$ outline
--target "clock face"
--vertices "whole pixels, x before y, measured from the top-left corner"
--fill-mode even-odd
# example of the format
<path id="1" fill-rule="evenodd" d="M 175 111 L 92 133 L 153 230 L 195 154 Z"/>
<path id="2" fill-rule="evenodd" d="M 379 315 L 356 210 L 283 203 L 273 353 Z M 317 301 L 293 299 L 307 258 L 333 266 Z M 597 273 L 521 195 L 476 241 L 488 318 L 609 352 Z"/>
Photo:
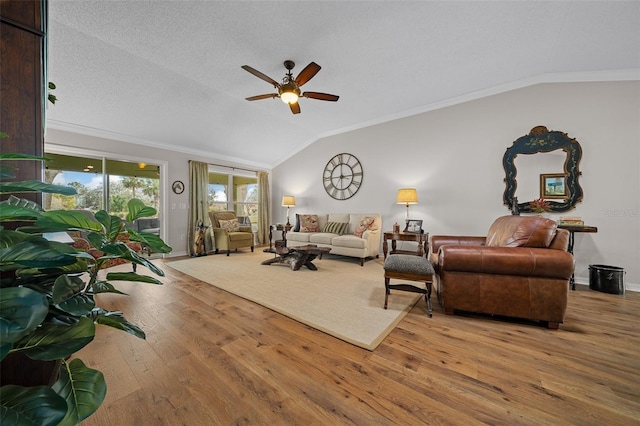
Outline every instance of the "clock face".
<path id="1" fill-rule="evenodd" d="M 333 198 L 339 200 L 345 200 L 354 196 L 360 188 L 363 178 L 363 171 L 362 166 L 357 158 L 351 154 L 345 153 L 341 153 L 331 158 L 325 167 L 323 173 L 323 185 L 327 193 Z"/>

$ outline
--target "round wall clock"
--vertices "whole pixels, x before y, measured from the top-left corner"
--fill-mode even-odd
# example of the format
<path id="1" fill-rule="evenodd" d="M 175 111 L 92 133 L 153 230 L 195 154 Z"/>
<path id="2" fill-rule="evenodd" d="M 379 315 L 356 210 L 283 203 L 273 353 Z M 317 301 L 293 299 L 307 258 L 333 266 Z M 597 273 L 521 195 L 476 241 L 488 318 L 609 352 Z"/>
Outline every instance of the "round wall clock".
<path id="1" fill-rule="evenodd" d="M 179 194 L 183 193 L 183 192 L 185 188 L 183 182 L 179 181 L 174 181 L 172 184 L 172 189 L 174 193 Z"/>
<path id="2" fill-rule="evenodd" d="M 328 195 L 337 200 L 345 200 L 354 196 L 360 188 L 363 178 L 363 169 L 361 163 L 354 155 L 346 153 L 340 153 L 331 158 L 325 167 L 323 173 L 323 185 Z"/>

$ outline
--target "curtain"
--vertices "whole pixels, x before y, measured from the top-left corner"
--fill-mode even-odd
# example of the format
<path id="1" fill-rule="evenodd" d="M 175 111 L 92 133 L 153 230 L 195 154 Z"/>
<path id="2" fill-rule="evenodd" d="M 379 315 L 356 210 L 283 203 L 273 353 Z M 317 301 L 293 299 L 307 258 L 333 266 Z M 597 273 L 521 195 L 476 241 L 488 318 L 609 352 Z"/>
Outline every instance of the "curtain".
<path id="1" fill-rule="evenodd" d="M 194 248 L 196 233 L 196 227 L 199 221 L 203 222 L 204 226 L 208 227 L 205 233 L 205 251 L 210 253 L 214 248 L 211 223 L 208 212 L 208 187 L 209 183 L 208 168 L 208 164 L 195 161 L 189 161 L 189 170 L 190 174 L 189 189 L 190 187 L 189 200 L 188 231 L 188 251 L 189 255 L 195 255 Z"/>
<path id="2" fill-rule="evenodd" d="M 267 172 L 257 172 L 258 180 L 258 234 L 257 236 L 259 245 L 267 244 L 269 240 L 270 218 L 270 202 L 269 181 Z"/>

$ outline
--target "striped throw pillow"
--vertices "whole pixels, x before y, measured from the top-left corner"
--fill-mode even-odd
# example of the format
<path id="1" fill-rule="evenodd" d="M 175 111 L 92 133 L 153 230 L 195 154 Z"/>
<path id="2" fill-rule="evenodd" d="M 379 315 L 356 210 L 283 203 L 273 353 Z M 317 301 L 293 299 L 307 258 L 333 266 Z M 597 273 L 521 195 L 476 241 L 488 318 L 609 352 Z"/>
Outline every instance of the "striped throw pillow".
<path id="1" fill-rule="evenodd" d="M 346 234 L 348 227 L 349 223 L 332 222 L 328 222 L 324 227 L 322 231 L 322 232 L 327 233 L 331 233 L 335 234 L 342 235 Z"/>

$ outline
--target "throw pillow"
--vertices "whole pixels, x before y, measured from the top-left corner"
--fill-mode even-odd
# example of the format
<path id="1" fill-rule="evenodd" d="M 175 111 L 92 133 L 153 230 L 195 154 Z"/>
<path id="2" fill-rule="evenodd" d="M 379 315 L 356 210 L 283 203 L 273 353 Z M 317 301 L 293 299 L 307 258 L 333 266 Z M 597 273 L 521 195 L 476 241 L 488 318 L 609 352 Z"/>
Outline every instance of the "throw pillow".
<path id="1" fill-rule="evenodd" d="M 331 233 L 340 235 L 344 235 L 347 231 L 349 223 L 332 222 L 328 222 L 324 227 L 322 231 L 324 233 Z"/>
<path id="2" fill-rule="evenodd" d="M 319 228 L 318 217 L 317 215 L 300 215 L 300 232 L 319 232 Z"/>
<path id="3" fill-rule="evenodd" d="M 300 230 L 300 215 L 296 213 L 296 220 L 295 225 L 293 231 L 295 232 L 299 232 Z"/>
<path id="4" fill-rule="evenodd" d="M 358 237 L 362 238 L 363 233 L 370 228 L 373 224 L 375 220 L 375 218 L 371 217 L 364 217 L 356 228 L 354 234 Z"/>
<path id="5" fill-rule="evenodd" d="M 219 220 L 220 227 L 228 232 L 236 232 L 240 230 L 240 228 L 239 223 L 237 219 L 232 219 L 230 220 Z"/>

